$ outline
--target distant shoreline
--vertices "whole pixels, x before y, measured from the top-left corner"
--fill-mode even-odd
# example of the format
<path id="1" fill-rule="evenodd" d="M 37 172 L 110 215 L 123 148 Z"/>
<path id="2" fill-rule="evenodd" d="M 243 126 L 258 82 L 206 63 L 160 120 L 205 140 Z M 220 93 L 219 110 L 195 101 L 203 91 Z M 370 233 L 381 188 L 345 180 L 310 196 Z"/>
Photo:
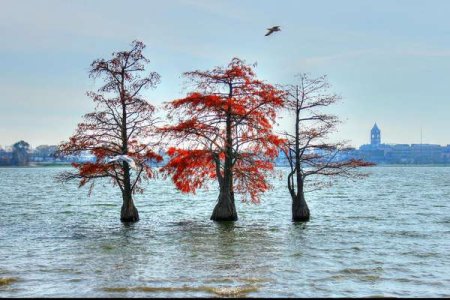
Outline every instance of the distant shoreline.
<path id="1" fill-rule="evenodd" d="M 37 163 L 33 162 L 28 165 L 24 166 L 16 166 L 10 165 L 0 166 L 0 168 L 28 168 L 45 167 L 64 167 L 71 166 L 71 164 L 70 162 L 58 163 Z"/>

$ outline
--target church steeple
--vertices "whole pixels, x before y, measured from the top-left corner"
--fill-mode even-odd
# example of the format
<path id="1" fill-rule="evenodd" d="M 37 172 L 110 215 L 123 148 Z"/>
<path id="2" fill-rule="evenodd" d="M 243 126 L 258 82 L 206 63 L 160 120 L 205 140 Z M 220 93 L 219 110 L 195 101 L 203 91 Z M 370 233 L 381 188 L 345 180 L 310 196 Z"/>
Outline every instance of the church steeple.
<path id="1" fill-rule="evenodd" d="M 378 146 L 381 144 L 381 132 L 376 123 L 375 123 L 372 129 L 371 130 L 371 145 Z"/>

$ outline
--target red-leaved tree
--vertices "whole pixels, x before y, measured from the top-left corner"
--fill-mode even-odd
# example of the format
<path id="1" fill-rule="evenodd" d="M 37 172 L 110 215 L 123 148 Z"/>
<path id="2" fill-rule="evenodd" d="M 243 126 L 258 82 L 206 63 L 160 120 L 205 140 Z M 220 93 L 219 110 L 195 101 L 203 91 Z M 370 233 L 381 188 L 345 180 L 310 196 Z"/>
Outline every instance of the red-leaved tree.
<path id="1" fill-rule="evenodd" d="M 172 175 L 172 180 L 179 190 L 186 193 L 193 192 L 202 187 L 210 180 L 217 181 L 219 186 L 218 200 L 210 220 L 221 221 L 234 221 L 238 219 L 235 204 L 235 193 L 242 194 L 244 202 L 249 197 L 252 202 L 258 202 L 261 194 L 271 187 L 266 179 L 268 174 L 274 167 L 273 160 L 278 154 L 278 148 L 283 140 L 273 133 L 273 126 L 276 116 L 276 111 L 283 106 L 283 92 L 270 85 L 257 79 L 252 67 L 235 57 L 226 68 L 218 67 L 209 71 L 194 71 L 183 74 L 192 83 L 193 91 L 184 98 L 175 100 L 166 104 L 169 120 L 175 120 L 175 124 L 162 128 L 162 132 L 169 135 L 178 145 L 167 150 L 171 160 L 161 169 L 165 174 Z"/>
<path id="2" fill-rule="evenodd" d="M 59 147 L 59 153 L 63 155 L 76 155 L 86 151 L 95 156 L 95 162 L 71 164 L 76 168 L 76 172 L 63 172 L 58 178 L 63 181 L 75 179 L 80 179 L 80 187 L 90 183 L 90 192 L 94 185 L 95 179 L 104 178 L 110 178 L 113 184 L 119 187 L 122 193 L 123 203 L 120 218 L 122 222 L 134 222 L 139 220 L 139 214 L 134 204 L 132 195 L 136 192 L 142 192 L 140 185 L 142 179 L 152 178 L 154 174 L 149 164 L 153 161 L 161 161 L 162 157 L 154 151 L 156 145 L 153 138 L 156 130 L 154 113 L 155 109 L 141 94 L 142 90 L 150 87 L 154 87 L 159 83 L 160 77 L 158 73 L 154 72 L 145 73 L 145 68 L 149 61 L 142 52 L 146 45 L 139 41 L 133 41 L 131 50 L 113 53 L 111 60 L 97 59 L 91 64 L 90 77 L 104 79 L 104 84 L 97 91 L 87 93 L 96 105 L 95 111 L 84 116 L 84 122 L 79 123 L 75 133 L 68 142 L 62 143 Z"/>

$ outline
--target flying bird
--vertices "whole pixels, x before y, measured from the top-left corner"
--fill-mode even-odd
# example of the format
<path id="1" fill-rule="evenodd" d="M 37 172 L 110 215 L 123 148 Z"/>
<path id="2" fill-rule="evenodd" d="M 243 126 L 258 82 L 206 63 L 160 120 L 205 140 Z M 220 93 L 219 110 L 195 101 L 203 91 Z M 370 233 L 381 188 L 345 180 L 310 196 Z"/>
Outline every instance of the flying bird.
<path id="1" fill-rule="evenodd" d="M 264 35 L 267 36 L 273 33 L 273 32 L 280 31 L 282 30 L 279 27 L 281 26 L 274 26 L 270 28 L 267 28 L 268 32 Z"/>
<path id="2" fill-rule="evenodd" d="M 127 162 L 130 167 L 134 169 L 137 169 L 137 167 L 134 161 L 130 156 L 126 155 L 117 155 L 110 159 L 106 162 L 111 163 L 118 162 L 120 163 L 125 161 L 126 162 Z"/>

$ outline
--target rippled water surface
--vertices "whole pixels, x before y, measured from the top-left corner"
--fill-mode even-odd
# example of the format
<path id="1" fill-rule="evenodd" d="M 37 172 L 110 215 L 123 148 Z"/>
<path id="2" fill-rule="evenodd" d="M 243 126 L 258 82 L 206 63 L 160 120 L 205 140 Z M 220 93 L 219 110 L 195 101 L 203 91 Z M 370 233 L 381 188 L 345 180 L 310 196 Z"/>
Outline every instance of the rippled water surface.
<path id="1" fill-rule="evenodd" d="M 220 225 L 209 220 L 217 195 L 215 188 L 192 195 L 182 195 L 174 189 L 170 181 L 158 180 L 146 183 L 146 193 L 135 198 L 141 221 L 131 226 L 123 226 L 119 220 L 121 201 L 119 193 L 108 184 L 98 183 L 89 198 L 86 188 L 78 189 L 76 183 L 60 185 L 52 178 L 64 168 L 0 168 L 0 297 L 82 297 L 212 297 L 216 296 L 265 297 L 422 296 L 441 297 L 450 295 L 450 167 L 371 167 L 371 177 L 356 182 L 341 180 L 331 188 L 307 194 L 312 215 L 311 221 L 305 224 L 293 224 L 290 220 L 290 201 L 284 178 L 274 180 L 275 188 L 265 195 L 260 205 L 237 203 L 239 222 Z"/>

